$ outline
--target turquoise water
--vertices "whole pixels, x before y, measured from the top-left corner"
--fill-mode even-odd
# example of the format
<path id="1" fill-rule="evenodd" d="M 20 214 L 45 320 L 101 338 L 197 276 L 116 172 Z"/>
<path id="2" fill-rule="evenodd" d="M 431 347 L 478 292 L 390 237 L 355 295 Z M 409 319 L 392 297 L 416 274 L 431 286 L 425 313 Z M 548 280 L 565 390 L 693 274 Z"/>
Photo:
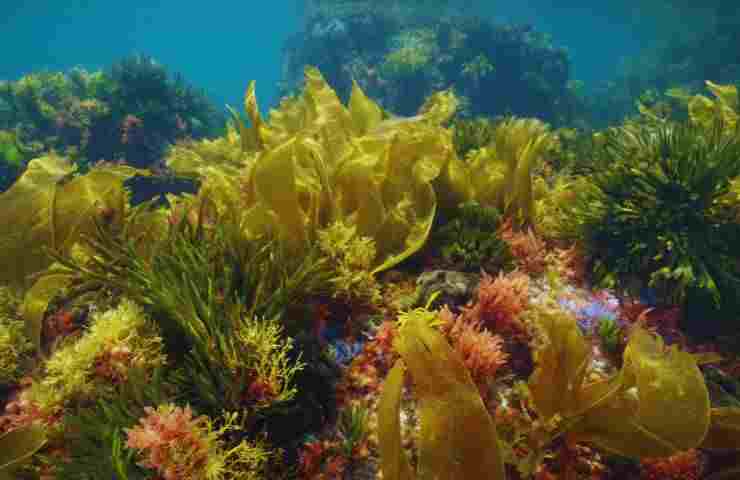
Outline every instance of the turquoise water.
<path id="1" fill-rule="evenodd" d="M 0 62 L 0 79 L 13 80 L 25 74 L 40 70 L 66 70 L 77 65 L 90 69 L 105 68 L 121 58 L 134 53 L 142 53 L 153 57 L 173 71 L 182 73 L 189 82 L 206 89 L 217 105 L 240 104 L 245 84 L 251 79 L 257 80 L 262 109 L 276 103 L 281 72 L 281 49 L 289 36 L 301 29 L 302 1 L 244 2 L 147 1 L 135 0 L 125 2 L 72 0 L 63 2 L 29 2 L 21 0 L 4 0 L 0 23 L 0 42 L 3 46 Z M 638 2 L 586 2 L 578 0 L 559 2 L 555 8 L 550 0 L 525 2 L 466 2 L 484 17 L 533 25 L 537 30 L 552 34 L 554 45 L 567 47 L 573 66 L 573 78 L 592 84 L 611 78 L 624 58 L 654 46 L 676 29 L 664 23 L 671 18 L 661 17 L 661 9 L 637 6 Z"/>
<path id="2" fill-rule="evenodd" d="M 106 67 L 123 57 L 135 53 L 142 53 L 153 57 L 173 71 L 182 73 L 189 82 L 205 89 L 217 104 L 240 105 L 247 82 L 251 79 L 257 80 L 262 105 L 273 104 L 276 100 L 276 86 L 280 76 L 281 44 L 289 34 L 298 30 L 298 3 L 282 1 L 265 3 L 261 2 L 129 1 L 124 2 L 75 0 L 60 2 L 27 2 L 20 0 L 4 0 L 0 23 L 0 42 L 3 46 L 0 62 L 0 79 L 13 80 L 25 74 L 44 69 L 56 71 L 78 66 L 94 70 Z"/>

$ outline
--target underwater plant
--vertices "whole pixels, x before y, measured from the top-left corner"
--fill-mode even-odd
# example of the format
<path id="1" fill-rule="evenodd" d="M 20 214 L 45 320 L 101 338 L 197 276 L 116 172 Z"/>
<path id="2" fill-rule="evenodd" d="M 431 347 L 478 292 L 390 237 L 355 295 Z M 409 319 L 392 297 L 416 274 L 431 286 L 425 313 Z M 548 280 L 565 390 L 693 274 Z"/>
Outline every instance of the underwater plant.
<path id="1" fill-rule="evenodd" d="M 528 275 L 515 271 L 507 273 L 501 272 L 495 277 L 486 273 L 482 275 L 477 291 L 477 297 L 473 303 L 463 309 L 464 314 L 471 323 L 480 323 L 491 331 L 521 333 L 526 330 L 519 317 L 529 305 L 529 288 L 530 280 Z"/>
<path id="2" fill-rule="evenodd" d="M 93 316 L 90 326 L 80 338 L 66 343 L 54 352 L 45 364 L 45 376 L 23 393 L 23 399 L 33 404 L 43 413 L 54 412 L 72 402 L 79 402 L 94 397 L 111 396 L 111 391 L 106 385 L 126 381 L 129 369 L 136 368 L 150 371 L 162 365 L 165 361 L 161 347 L 161 339 L 153 331 L 153 326 L 140 307 L 125 298 L 116 308 Z"/>
<path id="3" fill-rule="evenodd" d="M 545 155 L 556 145 L 557 139 L 548 129 L 547 125 L 537 119 L 529 118 L 508 118 L 497 125 L 494 132 L 493 141 L 487 146 L 471 152 L 466 159 L 465 166 L 470 175 L 467 180 L 471 185 L 470 195 L 481 205 L 495 207 L 507 218 L 511 218 L 516 226 L 534 226 L 534 207 L 533 174 L 542 165 Z"/>
<path id="4" fill-rule="evenodd" d="M 453 133 L 453 141 L 458 158 L 465 159 L 470 152 L 486 146 L 493 141 L 496 124 L 493 120 L 485 117 L 478 117 L 471 119 L 456 117 L 452 120 L 451 126 Z"/>
<path id="5" fill-rule="evenodd" d="M 354 451 L 361 447 L 362 443 L 367 441 L 367 437 L 370 435 L 369 426 L 369 420 L 370 414 L 369 410 L 366 406 L 353 404 L 344 409 L 340 415 L 338 421 L 339 431 L 343 441 L 341 445 L 342 453 L 348 458 L 352 457 Z"/>
<path id="6" fill-rule="evenodd" d="M 356 301 L 373 305 L 380 304 L 382 299 L 379 284 L 371 272 L 376 253 L 374 242 L 371 238 L 358 236 L 355 227 L 346 225 L 338 222 L 318 232 L 318 243 L 320 251 L 327 257 L 327 265 L 332 271 L 331 286 L 333 298 L 339 297 L 349 302 Z"/>
<path id="7" fill-rule="evenodd" d="M 63 418 L 65 451 L 63 455 L 47 455 L 47 460 L 53 467 L 54 473 L 60 478 L 77 478 L 81 480 L 92 480 L 96 478 L 119 478 L 123 480 L 143 480 L 150 475 L 145 469 L 137 464 L 136 451 L 126 447 L 125 429 L 133 427 L 145 413 L 145 407 L 165 403 L 174 393 L 168 381 L 173 379 L 167 376 L 164 368 L 158 368 L 149 373 L 138 369 L 132 369 L 127 381 L 116 385 L 116 394 L 106 399 L 98 398 L 82 407 L 66 412 Z"/>
<path id="8" fill-rule="evenodd" d="M 390 41 L 394 46 L 392 50 L 386 55 L 380 68 L 385 75 L 401 77 L 408 76 L 423 72 L 428 64 L 439 48 L 436 44 L 436 34 L 432 29 L 420 29 L 403 31 Z"/>
<path id="9" fill-rule="evenodd" d="M 33 345 L 27 338 L 24 331 L 24 323 L 18 313 L 20 301 L 7 287 L 0 287 L 0 393 L 5 387 L 17 383 L 24 370 L 24 357 L 30 354 L 33 350 Z"/>
<path id="10" fill-rule="evenodd" d="M 573 242 L 582 238 L 578 216 L 573 213 L 579 208 L 588 208 L 587 204 L 597 195 L 599 191 L 590 175 L 578 175 L 558 174 L 551 185 L 546 187 L 546 192 L 535 199 L 535 206 L 534 223 L 537 227 L 537 234 L 548 240 Z"/>
<path id="11" fill-rule="evenodd" d="M 510 218 L 502 226 L 499 232 L 502 239 L 508 246 L 515 261 L 518 268 L 529 275 L 536 276 L 543 274 L 546 268 L 547 257 L 546 244 L 534 232 L 531 227 L 525 230 L 514 230 L 513 223 Z"/>
<path id="12" fill-rule="evenodd" d="M 539 305 L 532 317 L 540 333 L 536 356 L 536 368 L 529 380 L 527 391 L 538 420 L 530 425 L 531 451 L 517 462 L 520 471 L 534 473 L 556 439 L 561 439 L 561 473 L 564 479 L 577 478 L 570 452 L 578 443 L 585 442 L 611 453 L 632 458 L 664 458 L 715 442 L 722 445 L 737 441 L 737 436 L 724 437 L 720 429 L 735 431 L 736 413 L 711 410 L 706 384 L 697 364 L 698 358 L 673 346 L 669 347 L 637 325 L 630 333 L 621 371 L 609 378 L 591 373 L 592 348 L 580 332 L 574 317 L 553 305 Z M 394 346 L 402 356 L 385 381 L 379 406 L 379 437 L 384 478 L 406 479 L 415 478 L 410 463 L 401 450 L 399 411 L 405 368 L 410 372 L 419 404 L 421 423 L 418 468 L 422 476 L 469 479 L 471 475 L 484 475 L 488 478 L 504 478 L 503 463 L 494 427 L 477 394 L 469 390 L 473 383 L 461 360 L 435 328 L 435 313 L 418 309 L 404 314 Z M 453 397 L 457 408 L 440 413 Z M 483 453 L 481 442 L 485 442 L 491 450 Z M 732 420 L 723 424 L 716 414 Z"/>
<path id="13" fill-rule="evenodd" d="M 500 212 L 494 207 L 483 207 L 473 200 L 460 205 L 454 210 L 447 213 L 448 221 L 433 233 L 430 242 L 441 254 L 442 259 L 454 268 L 466 271 L 476 271 L 482 269 L 492 272 L 513 267 L 513 257 L 508 246 L 497 233 L 501 222 Z"/>
<path id="14" fill-rule="evenodd" d="M 568 88 L 570 56 L 565 49 L 555 47 L 550 37 L 529 25 L 496 22 L 475 14 L 468 0 L 443 1 L 326 2 L 335 6 L 316 13 L 307 8 L 303 32 L 295 34 L 288 42 L 283 68 L 285 82 L 280 90 L 283 95 L 299 90 L 304 66 L 313 65 L 321 70 L 327 81 L 343 100 L 348 98 L 354 81 L 388 110 L 400 115 L 414 115 L 426 97 L 443 88 L 452 87 L 461 98 L 467 99 L 463 108 L 465 117 L 512 115 L 541 118 L 549 122 L 569 123 L 577 112 L 575 94 Z"/>
<path id="15" fill-rule="evenodd" d="M 289 361 L 290 340 L 283 337 L 283 327 L 277 320 L 291 296 L 315 267 L 298 269 L 289 277 L 283 277 L 287 263 L 279 265 L 268 243 L 259 245 L 244 242 L 234 230 L 235 237 L 228 237 L 229 225 L 218 225 L 215 233 L 206 231 L 202 223 L 205 216 L 201 210 L 201 218 L 194 228 L 185 220 L 173 225 L 166 241 L 159 245 L 151 259 L 138 255 L 133 243 L 113 236 L 100 228 L 97 239 L 90 245 L 93 250 L 118 259 L 114 264 L 98 263 L 84 266 L 72 260 L 59 258 L 68 275 L 96 280 L 130 296 L 146 308 L 157 320 L 168 355 L 189 365 L 192 374 L 184 387 L 193 393 L 195 406 L 210 413 L 250 406 L 264 406 L 274 402 L 290 399 L 295 392 L 290 380 L 303 364 Z"/>
<path id="16" fill-rule="evenodd" d="M 474 384 L 463 362 L 441 334 L 429 324 L 436 314 L 420 308 L 405 315 L 393 346 L 402 356 L 394 365 L 384 382 L 378 407 L 378 428 L 379 446 L 383 478 L 390 480 L 410 480 L 414 478 L 444 478 L 448 479 L 487 478 L 494 480 L 504 480 L 504 466 L 499 447 L 496 426 L 488 413 Z M 418 466 L 415 473 L 402 446 L 401 428 L 399 414 L 406 371 L 412 377 L 422 430 L 419 435 Z"/>
<path id="17" fill-rule="evenodd" d="M 133 55 L 122 60 L 112 66 L 106 74 L 113 86 L 111 94 L 100 99 L 110 106 L 112 116 L 111 121 L 121 133 L 118 138 L 106 139 L 110 142 L 90 145 L 87 155 L 92 160 L 122 156 L 132 166 L 144 167 L 155 165 L 164 155 L 166 148 L 177 140 L 186 137 L 198 139 L 216 132 L 222 120 L 217 110 L 203 92 L 186 83 L 182 75 L 170 75 L 165 67 L 150 57 L 143 55 Z"/>
<path id="18" fill-rule="evenodd" d="M 195 417 L 189 405 L 184 408 L 169 403 L 157 406 L 157 408 L 145 407 L 145 415 L 139 419 L 139 424 L 126 430 L 126 447 L 137 451 L 140 457 L 145 458 L 138 464 L 148 469 L 154 470 L 166 480 L 220 480 L 224 479 L 257 480 L 263 477 L 263 471 L 272 454 L 259 446 L 241 442 L 235 448 L 224 449 L 224 442 L 221 438 L 228 432 L 241 429 L 237 422 L 239 414 L 227 414 L 222 426 L 216 427 L 211 419 L 205 416 Z"/>
<path id="19" fill-rule="evenodd" d="M 123 182 L 134 175 L 144 173 L 128 167 L 116 166 L 103 166 L 92 169 L 84 175 L 76 175 L 76 168 L 65 158 L 52 154 L 31 161 L 26 171 L 12 187 L 0 195 L 0 215 L 3 227 L 0 232 L 7 261 L 0 277 L 4 284 L 23 290 L 29 286 L 29 276 L 39 272 L 51 265 L 53 259 L 44 251 L 68 252 L 83 235 L 94 230 L 94 218 L 104 217 L 111 221 L 120 217 L 126 205 L 126 196 Z"/>
<path id="20" fill-rule="evenodd" d="M 736 133 L 738 125 L 738 117 L 740 114 L 740 102 L 738 99 L 738 93 L 736 85 L 719 85 L 707 80 L 705 84 L 714 96 L 714 100 L 708 98 L 702 95 L 698 95 L 691 97 L 688 103 L 689 115 L 691 122 L 698 125 L 707 130 L 712 129 L 718 121 L 722 124 L 724 131 L 731 135 Z"/>
<path id="21" fill-rule="evenodd" d="M 544 422 L 555 419 L 557 425 L 552 432 L 553 438 L 564 435 L 567 443 L 584 442 L 591 443 L 607 451 L 634 458 L 653 457 L 664 457 L 699 446 L 706 435 L 709 427 L 710 409 L 708 392 L 702 375 L 693 356 L 674 347 L 665 347 L 660 338 L 655 338 L 638 326 L 631 331 L 625 352 L 622 370 L 614 376 L 594 381 L 587 381 L 592 350 L 580 332 L 574 318 L 556 308 L 540 310 L 537 316 L 540 328 L 545 335 L 545 342 L 536 352 L 536 369 L 528 383 L 535 409 Z"/>
<path id="22" fill-rule="evenodd" d="M 5 190 L 14 182 L 24 166 L 25 162 L 25 156 L 18 144 L 15 133 L 10 131 L 0 130 L 0 192 Z"/>
<path id="23" fill-rule="evenodd" d="M 604 349 L 610 354 L 614 354 L 618 352 L 619 347 L 622 342 L 622 329 L 616 319 L 607 317 L 603 317 L 598 320 L 598 324 L 596 328 L 596 332 Z"/>
<path id="24" fill-rule="evenodd" d="M 15 478 L 14 471 L 46 444 L 46 434 L 43 428 L 38 426 L 30 426 L 25 428 L 19 429 L 0 435 L 0 480 L 12 480 Z"/>
<path id="25" fill-rule="evenodd" d="M 37 350 L 41 350 L 41 334 L 44 315 L 50 303 L 69 283 L 68 276 L 54 272 L 53 263 L 56 256 L 66 256 L 81 251 L 77 247 L 83 237 L 93 234 L 100 222 L 114 229 L 124 228 L 140 240 L 139 249 L 140 254 L 153 243 L 167 221 L 157 213 L 143 215 L 135 222 L 123 222 L 129 213 L 128 196 L 124 182 L 135 175 L 147 173 L 125 166 L 99 165 L 81 175 L 68 159 L 51 154 L 30 161 L 26 170 L 13 186 L 0 194 L 0 239 L 7 257 L 0 276 L 0 282 L 24 296 L 21 314 L 26 324 L 26 335 Z"/>
<path id="26" fill-rule="evenodd" d="M 481 321 L 462 314 L 456 316 L 445 307 L 440 313 L 440 317 L 445 323 L 441 328 L 449 340 L 452 347 L 462 360 L 476 386 L 478 386 L 482 398 L 485 400 L 489 397 L 488 386 L 494 379 L 496 374 L 507 362 L 509 356 L 504 349 L 504 341 L 501 336 L 493 334 L 490 330 L 483 327 Z"/>
<path id="27" fill-rule="evenodd" d="M 0 130 L 13 130 L 31 156 L 42 156 L 53 150 L 71 159 L 78 165 L 86 167 L 102 160 L 123 160 L 130 165 L 145 167 L 156 166 L 168 145 L 182 138 L 198 138 L 215 133 L 223 123 L 223 118 L 202 91 L 195 89 L 180 76 L 171 76 L 165 67 L 146 56 L 134 55 L 123 59 L 105 71 L 89 72 L 77 67 L 67 72 L 48 72 L 32 73 L 17 80 L 0 84 L 0 102 L 4 107 L 0 120 Z"/>
<path id="28" fill-rule="evenodd" d="M 383 111 L 355 85 L 347 108 L 315 68 L 306 68 L 306 85 L 301 97 L 286 100 L 264 121 L 258 111 L 253 82 L 248 89 L 245 104 L 251 127 L 236 119 L 243 152 L 251 153 L 245 168 L 237 169 L 241 174 L 235 177 L 233 166 L 193 151 L 185 157 L 183 148 L 173 150 L 167 160 L 168 166 L 176 172 L 200 177 L 203 183 L 198 198 L 209 195 L 219 210 L 231 209 L 250 236 L 256 236 L 273 231 L 282 244 L 296 253 L 315 240 L 319 230 L 339 220 L 355 227 L 358 235 L 374 239 L 378 255 L 371 266 L 374 273 L 390 268 L 420 249 L 428 237 L 437 206 L 437 198 L 431 183 L 440 173 L 452 151 L 451 134 L 441 126 L 454 112 L 457 100 L 449 91 L 431 97 L 415 118 L 384 119 Z"/>
<path id="29" fill-rule="evenodd" d="M 723 211 L 720 201 L 729 191 L 732 179 L 740 175 L 740 138 L 724 135 L 721 125 L 709 131 L 694 125 L 665 123 L 654 127 L 625 127 L 605 132 L 604 157 L 608 162 L 601 171 L 593 173 L 592 180 L 596 188 L 585 192 L 587 198 L 575 202 L 573 213 L 592 263 L 596 280 L 606 285 L 615 286 L 640 294 L 639 289 L 650 285 L 662 302 L 684 304 L 689 295 L 703 294 L 709 297 L 718 305 L 724 300 L 732 305 L 740 284 L 740 265 L 734 243 L 740 236 L 740 225 Z"/>

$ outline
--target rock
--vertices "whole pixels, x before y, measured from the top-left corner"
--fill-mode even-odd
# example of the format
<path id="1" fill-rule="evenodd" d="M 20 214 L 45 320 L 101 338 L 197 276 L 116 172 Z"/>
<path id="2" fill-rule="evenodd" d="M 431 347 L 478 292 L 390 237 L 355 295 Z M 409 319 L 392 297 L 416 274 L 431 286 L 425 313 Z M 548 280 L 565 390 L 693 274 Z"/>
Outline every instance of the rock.
<path id="1" fill-rule="evenodd" d="M 480 278 L 478 274 L 473 274 L 448 270 L 433 270 L 422 273 L 417 280 L 417 295 L 414 306 L 425 306 L 431 297 L 436 292 L 440 293 L 430 307 L 437 308 L 447 304 L 453 311 L 466 304 L 474 295 Z"/>

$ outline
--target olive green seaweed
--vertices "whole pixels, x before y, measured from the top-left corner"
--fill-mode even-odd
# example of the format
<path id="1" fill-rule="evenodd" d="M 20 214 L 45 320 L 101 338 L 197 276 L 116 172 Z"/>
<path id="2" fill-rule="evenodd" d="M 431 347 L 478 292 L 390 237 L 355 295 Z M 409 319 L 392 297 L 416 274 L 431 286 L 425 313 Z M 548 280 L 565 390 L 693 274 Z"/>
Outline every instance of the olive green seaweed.
<path id="1" fill-rule="evenodd" d="M 48 304 L 56 293 L 67 284 L 67 279 L 54 273 L 47 276 L 38 276 L 53 264 L 53 254 L 62 255 L 68 254 L 80 239 L 94 232 L 96 222 L 120 222 L 128 206 L 128 195 L 123 182 L 134 175 L 147 173 L 129 167 L 121 166 L 109 166 L 93 168 L 84 175 L 75 175 L 75 167 L 65 158 L 51 154 L 45 157 L 32 160 L 23 174 L 13 186 L 0 195 L 0 244 L 6 259 L 0 275 L 0 282 L 26 294 L 22 308 L 27 325 L 27 334 L 36 347 L 40 346 L 41 321 Z"/>
<path id="2" fill-rule="evenodd" d="M 16 287 L 29 287 L 30 275 L 40 272 L 52 264 L 52 259 L 45 251 L 66 252 L 84 235 L 94 231 L 94 222 L 104 214 L 109 221 L 120 218 L 127 206 L 128 198 L 123 182 L 134 175 L 146 175 L 146 172 L 124 166 L 108 166 L 94 168 L 84 175 L 74 175 L 77 168 L 64 158 L 52 154 L 32 160 L 24 173 L 14 185 L 0 196 L 0 245 L 6 257 L 5 267 L 0 274 L 0 282 Z"/>
<path id="3" fill-rule="evenodd" d="M 12 473 L 14 468 L 29 458 L 46 444 L 46 430 L 42 427 L 37 425 L 33 425 L 12 431 L 0 436 L 0 480 L 11 480 L 15 478 Z"/>
<path id="4" fill-rule="evenodd" d="M 585 382 L 591 363 L 591 348 L 579 332 L 575 319 L 567 314 L 553 311 L 542 313 L 539 323 L 547 339 L 544 345 L 536 353 L 537 367 L 528 384 L 537 413 L 547 421 L 557 417 L 562 427 L 559 432 L 574 442 L 586 441 L 612 453 L 635 458 L 652 457 L 666 457 L 701 445 L 708 431 L 710 419 L 709 392 L 693 355 L 668 346 L 638 326 L 632 331 L 625 351 L 623 368 L 616 376 L 590 383 Z"/>
<path id="5" fill-rule="evenodd" d="M 381 393 L 378 414 L 380 454 L 384 478 L 388 480 L 410 480 L 415 476 L 402 447 L 399 413 L 404 370 L 408 371 L 413 382 L 413 391 L 417 398 L 421 428 L 419 443 L 418 478 L 447 480 L 479 478 L 504 480 L 504 468 L 495 425 L 487 410 L 464 364 L 442 335 L 430 325 L 430 311 L 418 309 L 404 315 L 395 347 L 402 357 L 395 364 Z"/>
<path id="6" fill-rule="evenodd" d="M 738 117 L 740 110 L 737 87 L 733 85 L 719 85 L 707 80 L 706 85 L 715 98 L 713 100 L 703 95 L 696 95 L 689 99 L 688 105 L 689 113 L 689 117 L 692 122 L 708 130 L 712 128 L 717 121 L 721 122 L 726 132 L 734 133 L 738 123 Z"/>
<path id="7" fill-rule="evenodd" d="M 236 114 L 230 134 L 235 148 L 240 148 L 244 157 L 242 169 L 222 161 L 223 157 L 210 156 L 202 149 L 174 148 L 166 161 L 172 170 L 200 177 L 203 185 L 194 203 L 208 198 L 216 204 L 219 214 L 229 210 L 247 235 L 254 237 L 268 233 L 275 233 L 287 248 L 295 252 L 303 250 L 306 244 L 315 240 L 319 230 L 339 221 L 356 227 L 358 236 L 372 238 L 378 252 L 371 271 L 377 272 L 391 267 L 420 249 L 428 236 L 437 207 L 437 199 L 431 183 L 454 154 L 450 131 L 440 126 L 454 113 L 456 102 L 452 94 L 437 94 L 415 117 L 386 119 L 379 106 L 367 98 L 355 83 L 346 108 L 316 69 L 306 68 L 304 93 L 300 97 L 284 99 L 278 109 L 271 111 L 269 121 L 263 120 L 257 108 L 253 82 L 247 91 L 245 106 L 249 127 Z M 231 175 L 237 169 L 240 175 Z"/>

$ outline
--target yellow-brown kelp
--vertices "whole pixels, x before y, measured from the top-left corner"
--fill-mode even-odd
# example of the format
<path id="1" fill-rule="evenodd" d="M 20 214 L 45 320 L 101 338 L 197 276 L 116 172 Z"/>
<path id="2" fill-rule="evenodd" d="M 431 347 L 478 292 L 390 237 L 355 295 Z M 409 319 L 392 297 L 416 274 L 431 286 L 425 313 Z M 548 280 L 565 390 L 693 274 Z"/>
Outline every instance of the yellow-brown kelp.
<path id="1" fill-rule="evenodd" d="M 240 166 L 225 162 L 222 156 L 209 156 L 206 151 L 181 146 L 172 150 L 167 162 L 174 171 L 198 176 L 204 181 L 196 202 L 209 197 L 221 212 L 230 211 L 247 235 L 259 235 L 271 231 L 277 234 L 288 248 L 297 250 L 315 239 L 317 231 L 337 221 L 356 226 L 358 234 L 375 240 L 378 256 L 372 268 L 375 272 L 389 268 L 418 250 L 427 238 L 437 206 L 437 199 L 431 183 L 454 154 L 450 131 L 440 126 L 454 113 L 456 101 L 453 95 L 446 93 L 435 95 L 414 118 L 385 119 L 379 106 L 367 98 L 358 86 L 354 85 L 348 107 L 344 106 L 316 69 L 307 68 L 305 92 L 298 98 L 285 99 L 266 121 L 259 115 L 252 82 L 247 92 L 245 104 L 251 127 L 240 122 L 228 133 L 244 154 Z M 239 179 L 231 174 L 239 171 Z"/>
<path id="2" fill-rule="evenodd" d="M 5 262 L 0 277 L 0 283 L 27 294 L 22 309 L 27 325 L 28 336 L 38 348 L 42 318 L 49 301 L 66 284 L 64 278 L 51 272 L 40 277 L 34 276 L 44 271 L 52 265 L 53 259 L 49 254 L 68 255 L 81 239 L 95 231 L 97 222 L 120 224 L 128 208 L 128 195 L 124 187 L 124 181 L 136 174 L 146 173 L 126 166 L 111 166 L 97 167 L 82 175 L 76 175 L 76 167 L 63 157 L 51 154 L 32 160 L 23 174 L 12 187 L 0 195 L 0 244 L 4 253 Z M 141 229 L 147 235 L 157 231 L 152 224 Z"/>
<path id="3" fill-rule="evenodd" d="M 388 480 L 410 480 L 417 478 L 402 447 L 400 420 L 399 416 L 404 373 L 407 369 L 412 379 L 414 392 L 419 402 L 419 414 L 421 425 L 419 445 L 418 478 L 454 480 L 480 478 L 504 480 L 504 469 L 495 424 L 486 410 L 476 387 L 462 361 L 440 333 L 429 325 L 430 312 L 421 309 L 405 314 L 395 346 L 402 358 L 396 362 L 384 384 L 378 409 L 378 433 L 383 477 Z"/>

